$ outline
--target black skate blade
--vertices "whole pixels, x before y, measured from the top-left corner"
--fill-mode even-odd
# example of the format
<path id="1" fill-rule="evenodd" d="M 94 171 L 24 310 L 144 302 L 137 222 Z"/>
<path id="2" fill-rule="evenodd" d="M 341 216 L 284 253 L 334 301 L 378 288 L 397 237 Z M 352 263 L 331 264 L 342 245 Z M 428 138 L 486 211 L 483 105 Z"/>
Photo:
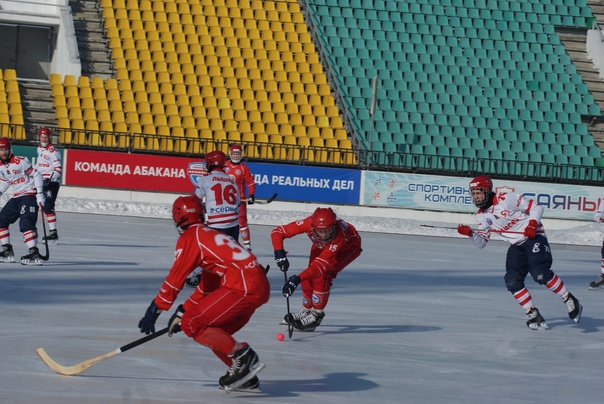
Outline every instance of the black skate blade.
<path id="1" fill-rule="evenodd" d="M 260 387 L 252 388 L 239 387 L 234 389 L 230 390 L 229 394 L 237 393 L 258 394 L 262 394 L 263 392 Z M 225 390 L 223 386 L 219 386 L 219 390 Z"/>
<path id="2" fill-rule="evenodd" d="M 261 362 L 257 362 L 254 367 L 250 369 L 249 373 L 239 380 L 228 386 L 224 386 L 224 391 L 228 394 L 235 391 L 248 381 L 254 377 L 258 373 L 265 368 L 265 364 Z"/>

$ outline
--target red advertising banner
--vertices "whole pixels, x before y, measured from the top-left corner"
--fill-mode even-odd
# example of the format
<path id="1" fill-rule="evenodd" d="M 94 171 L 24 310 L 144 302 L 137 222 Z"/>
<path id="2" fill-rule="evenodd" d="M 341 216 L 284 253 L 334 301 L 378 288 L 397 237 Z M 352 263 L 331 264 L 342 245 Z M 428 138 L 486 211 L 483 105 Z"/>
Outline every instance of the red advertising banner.
<path id="1" fill-rule="evenodd" d="M 189 177 L 189 164 L 202 162 L 203 158 L 190 158 L 107 152 L 80 150 L 67 150 L 63 169 L 65 185 L 134 190 L 141 191 L 152 191 L 182 193 L 192 193 L 194 187 Z"/>

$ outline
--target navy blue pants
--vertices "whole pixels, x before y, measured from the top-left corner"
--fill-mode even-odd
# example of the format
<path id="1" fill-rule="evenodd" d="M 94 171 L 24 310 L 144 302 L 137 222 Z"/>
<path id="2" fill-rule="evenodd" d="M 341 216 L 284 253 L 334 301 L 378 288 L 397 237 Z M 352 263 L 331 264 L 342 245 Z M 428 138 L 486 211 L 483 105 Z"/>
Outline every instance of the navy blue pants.
<path id="1" fill-rule="evenodd" d="M 55 209 L 55 202 L 59 192 L 60 184 L 59 182 L 50 182 L 49 184 L 43 187 L 43 192 L 45 196 L 45 202 L 43 208 L 44 214 L 49 214 L 54 213 Z"/>
<path id="2" fill-rule="evenodd" d="M 512 293 L 517 292 L 525 287 L 525 279 L 529 273 L 536 282 L 544 286 L 555 275 L 551 270 L 553 260 L 550 247 L 547 238 L 541 235 L 537 235 L 534 239 L 528 239 L 521 244 L 510 246 L 507 253 L 506 262 L 506 273 L 504 278 L 507 289 Z"/>
<path id="3" fill-rule="evenodd" d="M 20 231 L 23 233 L 30 230 L 36 230 L 37 217 L 38 211 L 38 207 L 35 195 L 29 195 L 10 199 L 0 211 L 0 228 L 8 228 L 10 224 L 15 223 L 19 218 Z"/>
<path id="4" fill-rule="evenodd" d="M 220 232 L 226 234 L 230 236 L 237 241 L 238 241 L 239 237 L 239 226 L 238 225 L 228 228 L 217 228 L 209 227 Z"/>

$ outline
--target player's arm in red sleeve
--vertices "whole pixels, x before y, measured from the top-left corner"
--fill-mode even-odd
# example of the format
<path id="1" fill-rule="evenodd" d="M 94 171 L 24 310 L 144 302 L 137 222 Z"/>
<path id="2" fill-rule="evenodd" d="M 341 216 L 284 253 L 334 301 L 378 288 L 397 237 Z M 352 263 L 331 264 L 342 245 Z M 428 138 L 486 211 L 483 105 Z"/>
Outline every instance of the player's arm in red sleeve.
<path id="1" fill-rule="evenodd" d="M 196 267 L 200 266 L 201 257 L 198 244 L 196 240 L 194 231 L 184 232 L 180 237 L 177 242 L 175 250 L 175 260 L 154 301 L 160 310 L 169 310 L 174 303 L 185 283 L 187 277 Z"/>
<path id="2" fill-rule="evenodd" d="M 246 164 L 244 171 L 244 181 L 247 187 L 248 193 L 248 195 L 252 195 L 256 193 L 254 178 L 252 173 L 248 166 Z M 245 197 L 245 194 L 244 196 L 241 197 Z"/>
<path id="3" fill-rule="evenodd" d="M 284 249 L 283 240 L 310 231 L 310 217 L 305 219 L 278 226 L 272 230 L 271 235 L 271 239 L 274 250 Z"/>

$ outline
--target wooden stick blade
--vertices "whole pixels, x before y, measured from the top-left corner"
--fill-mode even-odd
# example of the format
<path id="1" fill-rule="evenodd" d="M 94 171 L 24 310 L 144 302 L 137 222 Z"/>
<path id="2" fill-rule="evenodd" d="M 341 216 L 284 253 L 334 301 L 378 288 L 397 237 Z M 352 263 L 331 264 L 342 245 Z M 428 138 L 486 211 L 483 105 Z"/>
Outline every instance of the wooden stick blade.
<path id="1" fill-rule="evenodd" d="M 102 355 L 82 362 L 72 366 L 64 366 L 59 364 L 52 359 L 43 348 L 37 348 L 36 352 L 38 355 L 47 366 L 58 374 L 66 376 L 73 376 L 81 373 L 93 366 L 101 362 L 122 352 L 120 349 Z"/>

